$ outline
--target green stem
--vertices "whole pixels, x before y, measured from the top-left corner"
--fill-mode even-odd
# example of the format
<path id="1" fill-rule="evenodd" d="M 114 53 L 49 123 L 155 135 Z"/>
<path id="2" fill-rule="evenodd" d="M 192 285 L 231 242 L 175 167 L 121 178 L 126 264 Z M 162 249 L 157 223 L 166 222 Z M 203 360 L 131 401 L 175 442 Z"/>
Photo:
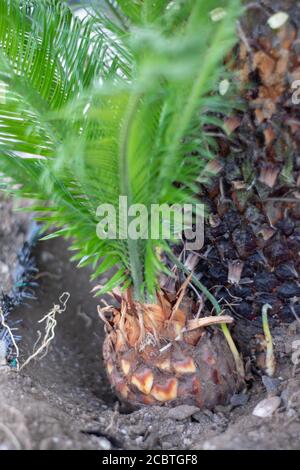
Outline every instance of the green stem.
<path id="1" fill-rule="evenodd" d="M 210 292 L 194 275 L 190 270 L 186 268 L 184 264 L 180 262 L 176 256 L 170 251 L 168 254 L 169 258 L 173 261 L 175 265 L 179 268 L 186 274 L 191 276 L 191 280 L 194 285 L 202 292 L 215 308 L 217 315 L 221 315 L 222 310 L 218 302 L 215 298 Z M 233 355 L 236 365 L 237 370 L 241 377 L 245 377 L 244 366 L 242 360 L 237 349 L 227 325 L 225 323 L 221 324 L 221 329 L 228 343 L 230 349 Z"/>
<path id="2" fill-rule="evenodd" d="M 119 161 L 120 169 L 120 195 L 127 196 L 128 208 L 133 202 L 130 179 L 128 159 L 128 146 L 130 138 L 130 134 L 136 112 L 140 101 L 141 95 L 135 95 L 130 98 L 124 124 L 121 132 L 120 141 L 120 157 Z M 127 232 L 127 239 L 126 239 L 129 255 L 130 267 L 133 283 L 134 298 L 137 300 L 144 301 L 143 286 L 143 270 L 141 261 L 139 257 L 139 245 L 138 240 L 132 240 Z"/>

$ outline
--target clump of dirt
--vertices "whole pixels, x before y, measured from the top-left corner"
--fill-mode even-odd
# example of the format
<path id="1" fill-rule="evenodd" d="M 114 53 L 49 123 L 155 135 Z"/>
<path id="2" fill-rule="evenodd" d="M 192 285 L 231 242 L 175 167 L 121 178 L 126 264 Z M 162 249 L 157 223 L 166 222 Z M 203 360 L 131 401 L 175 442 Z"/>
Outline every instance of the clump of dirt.
<path id="1" fill-rule="evenodd" d="M 295 449 L 299 447 L 300 417 L 299 413 L 300 397 L 299 389 L 300 381 L 295 363 L 295 345 L 300 338 L 300 325 L 297 321 L 288 326 L 279 326 L 272 330 L 277 358 L 276 378 L 271 380 L 262 376 L 248 347 L 244 348 L 249 375 L 248 387 L 242 394 L 233 397 L 230 406 L 218 406 L 212 411 L 200 411 L 192 407 L 178 407 L 171 410 L 159 407 L 149 407 L 134 411 L 122 408 L 110 388 L 106 379 L 102 362 L 103 327 L 97 315 L 97 299 L 92 297 L 88 270 L 78 270 L 68 261 L 68 246 L 63 240 L 56 239 L 48 242 L 39 242 L 34 253 L 39 270 L 34 279 L 39 285 L 36 291 L 37 299 L 12 311 L 8 318 L 12 322 L 22 319 L 17 331 L 22 337 L 19 344 L 21 365 L 31 353 L 38 336 L 38 330 L 43 331 L 43 325 L 37 322 L 57 303 L 62 292 L 70 292 L 70 298 L 65 312 L 57 315 L 57 324 L 54 338 L 45 357 L 32 362 L 19 373 L 7 367 L 0 367 L 0 449 L 187 449 Z M 271 417 L 262 418 L 252 415 L 255 405 L 269 396 L 278 396 L 281 402 Z M 242 346 L 257 334 L 257 329 L 240 324 L 235 333 Z M 12 239 L 11 231 L 9 235 L 12 250 L 18 246 Z"/>

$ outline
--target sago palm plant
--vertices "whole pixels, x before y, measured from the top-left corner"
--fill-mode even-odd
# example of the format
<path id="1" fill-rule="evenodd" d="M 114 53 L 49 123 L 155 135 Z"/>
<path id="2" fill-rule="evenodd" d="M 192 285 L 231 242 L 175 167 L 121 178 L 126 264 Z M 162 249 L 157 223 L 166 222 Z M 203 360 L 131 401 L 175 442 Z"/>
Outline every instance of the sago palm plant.
<path id="1" fill-rule="evenodd" d="M 94 280 L 107 273 L 112 276 L 105 285 L 98 288 L 99 294 L 111 292 L 120 306 L 98 308 L 106 329 L 104 357 L 109 378 L 120 398 L 134 404 L 194 403 L 209 406 L 226 401 L 236 387 L 242 367 L 225 323 L 222 329 L 235 356 L 235 362 L 226 342 L 218 331 L 200 328 L 207 323 L 223 323 L 219 318 L 207 320 L 198 317 L 194 303 L 185 293 L 188 283 L 195 284 L 194 289 L 205 289 L 175 257 L 175 263 L 187 278 L 179 292 L 169 291 L 162 282 L 162 274 L 175 277 L 165 262 L 166 256 L 174 258 L 168 241 L 163 238 L 160 225 L 157 239 L 143 236 L 147 216 L 139 219 L 141 237 L 124 236 L 125 215 L 119 209 L 120 196 L 126 199 L 129 208 L 138 203 L 150 214 L 151 204 L 189 204 L 197 201 L 197 181 L 210 156 L 216 149 L 215 142 L 202 131 L 206 123 L 215 123 L 220 113 L 231 105 L 216 92 L 220 79 L 225 77 L 222 64 L 235 39 L 235 18 L 240 9 L 239 0 L 106 0 L 105 14 L 95 6 L 83 20 L 79 20 L 61 0 L 0 0 L 0 168 L 4 188 L 20 198 L 28 197 L 36 202 L 31 208 L 47 228 L 58 227 L 48 237 L 63 236 L 71 240 L 71 247 L 80 266 L 92 265 Z M 99 206 L 112 208 L 118 220 L 115 237 L 99 236 Z M 134 220 L 129 213 L 129 223 Z"/>

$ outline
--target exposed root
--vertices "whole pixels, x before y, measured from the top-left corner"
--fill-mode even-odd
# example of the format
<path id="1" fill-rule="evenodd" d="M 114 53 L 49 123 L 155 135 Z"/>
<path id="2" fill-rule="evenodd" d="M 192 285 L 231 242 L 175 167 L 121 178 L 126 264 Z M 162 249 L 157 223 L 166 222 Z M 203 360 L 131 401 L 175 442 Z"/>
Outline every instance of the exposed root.
<path id="1" fill-rule="evenodd" d="M 35 343 L 33 348 L 33 352 L 22 365 L 20 365 L 19 358 L 20 354 L 19 349 L 12 331 L 6 322 L 5 319 L 2 308 L 0 306 L 0 325 L 7 331 L 10 338 L 12 344 L 15 350 L 15 365 L 14 369 L 18 372 L 20 371 L 34 359 L 39 355 L 41 360 L 47 354 L 49 346 L 55 336 L 55 328 L 57 324 L 56 315 L 62 313 L 66 310 L 68 299 L 69 301 L 70 295 L 68 292 L 64 292 L 59 299 L 60 305 L 55 304 L 48 314 L 43 317 L 38 323 L 46 322 L 44 338 L 39 330 L 38 333 L 38 337 Z"/>
<path id="2" fill-rule="evenodd" d="M 44 358 L 47 355 L 49 346 L 52 341 L 55 337 L 55 328 L 57 324 L 56 315 L 63 313 L 66 309 L 68 301 L 70 297 L 70 293 L 64 292 L 59 299 L 60 305 L 55 304 L 48 314 L 43 317 L 38 323 L 46 322 L 45 325 L 45 330 L 44 337 L 40 331 L 38 331 L 38 338 L 33 348 L 33 352 L 21 366 L 18 371 L 20 371 L 34 359 L 39 356 L 40 359 Z"/>
<path id="3" fill-rule="evenodd" d="M 269 304 L 265 304 L 263 307 L 262 312 L 262 321 L 266 344 L 266 373 L 271 377 L 273 377 L 275 373 L 276 363 L 273 347 L 272 335 L 271 334 L 269 326 L 267 313 L 269 309 L 273 309 L 272 308 Z"/>
<path id="4" fill-rule="evenodd" d="M 92 321 L 90 317 L 83 311 L 81 305 L 79 305 L 77 309 L 77 313 L 78 317 L 82 318 L 82 319 L 85 323 L 87 329 L 91 327 L 92 323 Z"/>

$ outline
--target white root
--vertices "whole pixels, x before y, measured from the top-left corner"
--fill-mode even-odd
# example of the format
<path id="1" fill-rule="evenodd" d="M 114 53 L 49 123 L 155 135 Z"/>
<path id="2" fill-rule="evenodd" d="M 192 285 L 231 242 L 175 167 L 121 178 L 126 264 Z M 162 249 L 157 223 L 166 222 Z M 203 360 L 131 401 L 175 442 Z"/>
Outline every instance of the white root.
<path id="1" fill-rule="evenodd" d="M 50 343 L 52 342 L 55 337 L 55 328 L 57 324 L 56 315 L 63 313 L 66 309 L 68 301 L 70 297 L 70 292 L 64 292 L 59 299 L 60 305 L 54 304 L 53 308 L 37 323 L 41 323 L 45 322 L 45 330 L 44 337 L 40 331 L 38 331 L 38 338 L 33 348 L 33 352 L 27 359 L 19 368 L 20 371 L 27 365 L 35 358 L 39 356 L 40 359 L 42 359 L 47 355 Z"/>

